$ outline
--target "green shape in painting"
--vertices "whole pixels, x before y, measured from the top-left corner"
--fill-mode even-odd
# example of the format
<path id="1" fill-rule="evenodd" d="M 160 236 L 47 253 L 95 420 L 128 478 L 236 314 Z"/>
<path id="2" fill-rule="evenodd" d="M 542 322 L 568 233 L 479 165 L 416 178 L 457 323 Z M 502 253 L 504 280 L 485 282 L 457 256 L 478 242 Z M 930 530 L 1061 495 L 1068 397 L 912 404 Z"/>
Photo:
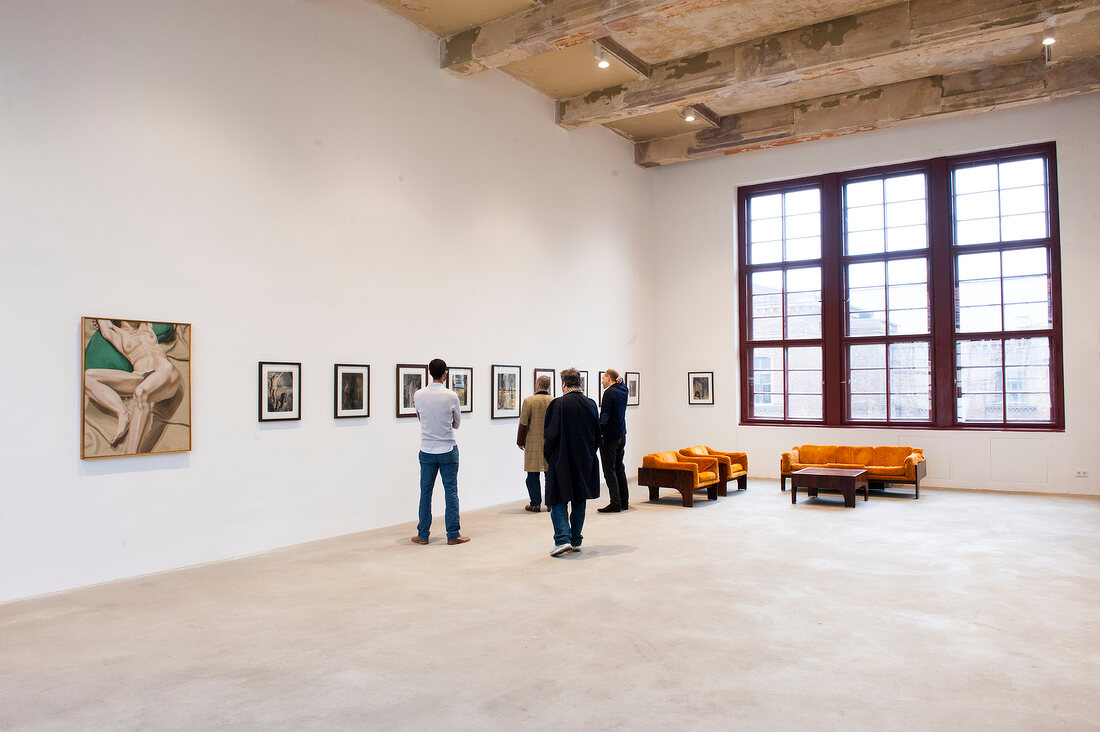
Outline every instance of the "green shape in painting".
<path id="1" fill-rule="evenodd" d="M 96 330 L 90 339 L 85 349 L 84 360 L 85 369 L 110 369 L 133 372 L 133 366 L 125 357 Z M 171 335 L 174 325 L 165 323 L 151 323 L 151 327 L 159 343 L 164 341 Z"/>

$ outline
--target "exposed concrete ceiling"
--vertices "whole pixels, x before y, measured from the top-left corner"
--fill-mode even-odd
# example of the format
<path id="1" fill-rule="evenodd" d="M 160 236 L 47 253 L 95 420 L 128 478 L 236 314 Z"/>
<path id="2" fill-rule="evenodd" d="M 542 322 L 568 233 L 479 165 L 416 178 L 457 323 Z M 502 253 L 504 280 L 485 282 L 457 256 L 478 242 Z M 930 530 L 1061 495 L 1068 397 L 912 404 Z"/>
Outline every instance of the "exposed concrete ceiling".
<path id="1" fill-rule="evenodd" d="M 402 15 L 440 38 L 441 68 L 460 76 L 498 69 L 557 100 L 557 124 L 568 129 L 600 124 L 633 141 L 638 165 L 654 166 L 799 142 L 1100 90 L 1100 0 L 912 0 L 901 3 L 885 0 L 367 0 Z M 597 45 L 609 51 L 610 68 L 599 70 L 594 57 Z M 682 112 L 689 107 L 697 113 L 695 122 L 685 121 Z M 1050 33 L 1057 41 L 1047 51 L 1041 40 Z"/>

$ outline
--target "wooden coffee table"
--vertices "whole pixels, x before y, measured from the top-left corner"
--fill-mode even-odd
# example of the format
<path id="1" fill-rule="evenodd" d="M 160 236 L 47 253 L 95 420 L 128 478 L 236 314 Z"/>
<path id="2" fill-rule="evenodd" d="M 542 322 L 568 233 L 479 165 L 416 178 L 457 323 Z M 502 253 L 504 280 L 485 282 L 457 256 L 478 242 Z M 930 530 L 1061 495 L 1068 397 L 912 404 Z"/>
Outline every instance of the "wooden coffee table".
<path id="1" fill-rule="evenodd" d="M 868 490 L 867 469 L 815 468 L 805 468 L 791 473 L 791 496 L 792 504 L 796 503 L 797 490 L 800 486 L 805 489 L 810 497 L 817 497 L 819 491 L 834 491 L 843 494 L 845 507 L 855 507 L 856 492 L 862 487 L 864 500 L 868 501 Z"/>

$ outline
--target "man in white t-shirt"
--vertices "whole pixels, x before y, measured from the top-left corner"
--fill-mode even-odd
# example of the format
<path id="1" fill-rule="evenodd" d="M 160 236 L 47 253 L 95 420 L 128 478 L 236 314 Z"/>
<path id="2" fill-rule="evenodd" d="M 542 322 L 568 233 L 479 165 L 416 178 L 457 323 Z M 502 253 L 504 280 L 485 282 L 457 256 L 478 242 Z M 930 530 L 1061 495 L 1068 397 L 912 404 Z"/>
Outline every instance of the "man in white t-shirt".
<path id="1" fill-rule="evenodd" d="M 428 544 L 432 517 L 432 496 L 437 473 L 442 477 L 445 500 L 445 522 L 448 544 L 453 545 L 469 542 L 469 538 L 461 535 L 460 528 L 457 477 L 459 465 L 459 452 L 453 431 L 461 425 L 460 404 L 457 394 L 445 386 L 448 370 L 446 362 L 437 358 L 429 363 L 429 372 L 433 380 L 429 385 L 416 391 L 412 399 L 421 425 L 421 442 L 419 458 L 421 472 L 418 534 L 411 539 L 416 544 Z"/>

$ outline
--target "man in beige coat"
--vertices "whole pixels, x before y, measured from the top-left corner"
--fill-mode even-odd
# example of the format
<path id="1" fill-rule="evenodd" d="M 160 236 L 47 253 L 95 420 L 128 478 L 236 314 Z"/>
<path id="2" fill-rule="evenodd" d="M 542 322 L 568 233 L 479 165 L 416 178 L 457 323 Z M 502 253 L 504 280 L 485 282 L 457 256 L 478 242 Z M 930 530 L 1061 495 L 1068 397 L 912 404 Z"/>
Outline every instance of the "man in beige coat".
<path id="1" fill-rule="evenodd" d="M 544 454 L 544 427 L 546 410 L 552 399 L 549 393 L 551 381 L 549 376 L 543 375 L 537 378 L 535 385 L 536 392 L 524 400 L 521 406 L 517 440 L 517 444 L 524 453 L 524 467 L 527 472 L 526 483 L 531 502 L 524 508 L 528 511 L 537 512 L 541 511 L 542 495 L 540 483 L 540 473 L 546 472 L 548 467 Z"/>

